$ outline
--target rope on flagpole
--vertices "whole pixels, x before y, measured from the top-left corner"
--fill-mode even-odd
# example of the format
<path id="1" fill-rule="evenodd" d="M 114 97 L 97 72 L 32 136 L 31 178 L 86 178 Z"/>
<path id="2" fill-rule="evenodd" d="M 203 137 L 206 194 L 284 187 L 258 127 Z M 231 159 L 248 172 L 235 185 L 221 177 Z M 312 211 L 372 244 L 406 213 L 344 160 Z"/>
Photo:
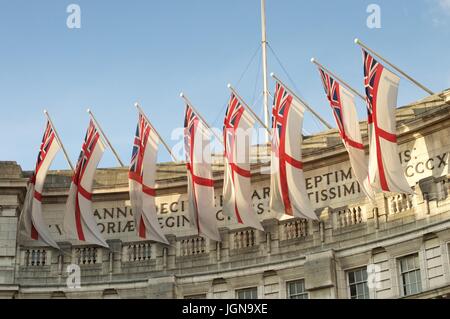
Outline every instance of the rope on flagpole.
<path id="1" fill-rule="evenodd" d="M 399 68 L 387 60 L 379 54 L 367 46 L 363 43 L 357 38 L 355 38 L 354 43 L 376 56 L 385 63 L 387 64 L 407 79 L 414 84 L 426 92 L 431 95 L 434 95 L 435 93 L 423 85 L 407 74 Z"/>
<path id="2" fill-rule="evenodd" d="M 61 148 L 63 152 L 65 158 L 72 171 L 74 171 L 74 167 L 63 144 L 55 127 L 54 126 L 50 116 L 47 110 L 44 110 L 44 113 L 47 119 L 55 134 L 55 137 L 57 142 Z"/>
<path id="3" fill-rule="evenodd" d="M 339 77 L 328 69 L 322 64 L 314 58 L 311 58 L 311 62 L 315 64 L 320 68 L 321 68 L 327 73 L 337 80 L 339 82 L 342 84 L 357 96 L 361 98 L 364 101 L 366 101 L 366 98 L 360 93 L 353 88 Z"/>
<path id="4" fill-rule="evenodd" d="M 268 46 L 276 60 L 280 66 L 282 70 L 286 76 L 293 88 L 294 89 L 298 92 L 300 91 L 296 85 L 292 77 L 289 73 L 287 69 L 283 64 L 280 58 L 270 44 L 268 42 Z M 316 126 L 320 129 L 320 124 L 318 120 L 314 117 L 312 117 L 312 119 Z M 272 98 L 273 100 L 273 96 L 271 96 Z M 301 94 L 300 97 L 302 97 Z"/>
<path id="5" fill-rule="evenodd" d="M 223 147 L 224 145 L 221 137 L 219 137 L 207 122 L 196 109 L 192 104 L 190 101 L 182 91 L 180 94 L 180 96 L 185 102 L 189 107 L 191 107 L 194 112 L 199 118 L 203 123 L 208 130 L 216 137 Z"/>
<path id="6" fill-rule="evenodd" d="M 154 127 L 139 104 L 139 103 L 136 102 L 135 105 L 138 110 L 149 124 L 152 129 L 156 134 L 161 142 L 168 152 L 174 161 L 177 162 L 179 161 L 175 156 L 170 148 L 163 138 L 161 136 L 157 130 Z"/>
<path id="7" fill-rule="evenodd" d="M 330 129 L 334 128 L 324 119 L 307 104 L 304 100 L 297 96 L 295 92 L 288 87 L 273 73 L 271 73 L 271 76 L 282 85 L 288 91 L 302 104 L 304 105 L 306 109 L 307 109 L 323 123 L 323 125 L 329 129 Z"/>
<path id="8" fill-rule="evenodd" d="M 258 44 L 258 45 L 252 56 L 241 74 L 236 84 L 238 86 L 246 74 L 250 67 L 252 65 L 255 58 L 261 48 L 261 44 Z M 222 107 L 220 111 L 221 112 L 218 112 L 216 117 L 214 121 L 212 123 L 213 125 L 217 123 L 218 119 L 222 116 L 228 104 L 228 99 L 227 101 Z"/>
<path id="9" fill-rule="evenodd" d="M 107 138 L 98 122 L 96 120 L 93 114 L 90 109 L 86 109 L 89 114 L 95 125 L 99 131 L 101 135 L 113 153 L 117 160 L 121 166 L 121 167 L 125 167 L 118 154 L 110 142 L 108 138 Z"/>
<path id="10" fill-rule="evenodd" d="M 228 84 L 227 86 L 235 96 L 239 99 L 246 110 L 248 110 L 254 119 L 259 122 L 259 123 L 267 132 L 269 137 L 272 133 L 270 130 L 265 124 L 257 115 L 245 102 L 231 85 L 232 84 Z"/>

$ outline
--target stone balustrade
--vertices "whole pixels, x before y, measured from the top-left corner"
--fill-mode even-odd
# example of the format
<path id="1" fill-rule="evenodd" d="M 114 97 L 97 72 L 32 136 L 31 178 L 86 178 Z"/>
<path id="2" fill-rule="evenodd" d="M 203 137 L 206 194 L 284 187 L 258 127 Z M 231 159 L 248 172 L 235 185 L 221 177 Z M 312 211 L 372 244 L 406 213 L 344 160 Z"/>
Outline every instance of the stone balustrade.
<path id="1" fill-rule="evenodd" d="M 335 214 L 337 214 L 338 228 L 342 228 L 354 225 L 361 224 L 363 221 L 363 209 L 359 206 L 355 206 L 353 207 L 348 207 L 339 209 L 335 211 Z"/>
<path id="2" fill-rule="evenodd" d="M 43 248 L 33 249 L 34 248 L 29 248 L 24 251 L 24 265 L 28 266 L 33 267 L 45 266 L 49 264 L 48 260 L 50 259 L 48 250 Z"/>
<path id="3" fill-rule="evenodd" d="M 299 218 L 292 221 L 286 222 L 280 224 L 280 228 L 279 230 L 281 237 L 282 240 L 287 240 L 301 238 L 308 236 L 308 220 Z"/>
<path id="4" fill-rule="evenodd" d="M 413 195 L 405 194 L 397 194 L 394 196 L 392 196 L 388 198 L 389 208 L 390 213 L 392 214 L 396 214 L 404 212 L 412 209 L 413 205 Z"/>
<path id="5" fill-rule="evenodd" d="M 122 249 L 122 261 L 129 262 L 141 261 L 150 260 L 152 256 L 152 251 L 151 253 L 152 245 L 148 242 L 134 242 L 136 243 L 131 243 L 125 244 L 125 245 Z"/>
<path id="6" fill-rule="evenodd" d="M 188 238 L 180 240 L 180 256 L 193 256 L 206 253 L 206 242 L 205 238 L 201 237 L 191 237 L 193 238 Z"/>
<path id="7" fill-rule="evenodd" d="M 79 265 L 90 265 L 97 264 L 101 259 L 98 253 L 102 250 L 99 248 L 90 246 L 86 246 L 84 247 L 75 247 L 73 250 L 74 257 L 73 260 Z"/>
<path id="8" fill-rule="evenodd" d="M 233 249 L 239 249 L 252 247 L 256 245 L 256 238 L 255 233 L 256 231 L 252 229 L 248 229 L 246 230 L 238 231 L 233 233 L 232 236 L 232 245 Z"/>

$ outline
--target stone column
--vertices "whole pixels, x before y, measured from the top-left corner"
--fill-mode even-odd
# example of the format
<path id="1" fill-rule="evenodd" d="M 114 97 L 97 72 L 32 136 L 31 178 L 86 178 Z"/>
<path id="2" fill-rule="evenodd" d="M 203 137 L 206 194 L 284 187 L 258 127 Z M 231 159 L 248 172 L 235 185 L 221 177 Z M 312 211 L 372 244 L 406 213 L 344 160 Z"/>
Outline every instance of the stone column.
<path id="1" fill-rule="evenodd" d="M 17 236 L 18 219 L 26 191 L 26 185 L 27 179 L 23 178 L 22 169 L 14 162 L 0 162 L 0 298 L 13 298 L 18 292 L 18 287 L 15 278 L 16 268 L 18 265 L 20 257 L 18 253 Z"/>

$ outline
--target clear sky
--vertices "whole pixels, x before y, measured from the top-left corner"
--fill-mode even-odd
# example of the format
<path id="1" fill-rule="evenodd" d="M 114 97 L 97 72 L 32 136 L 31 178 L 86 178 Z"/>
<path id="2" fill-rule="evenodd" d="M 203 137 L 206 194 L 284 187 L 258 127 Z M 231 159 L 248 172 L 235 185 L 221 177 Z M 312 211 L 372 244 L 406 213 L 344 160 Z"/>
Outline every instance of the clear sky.
<path id="1" fill-rule="evenodd" d="M 157 129 L 173 146 L 177 141 L 170 140 L 172 129 L 182 126 L 184 108 L 178 93 L 183 90 L 212 125 L 221 126 L 229 92 L 225 84 L 232 82 L 250 105 L 256 101 L 262 89 L 260 51 L 241 80 L 237 83 L 260 43 L 260 0 L 233 0 L 223 1 L 201 0 L 130 1 L 76 0 L 9 1 L 0 0 L 0 160 L 16 160 L 25 170 L 33 169 L 45 122 L 43 108 L 48 109 L 73 162 L 77 159 L 88 122 L 87 107 L 91 108 L 125 163 L 129 162 L 137 115 L 132 103 L 139 100 Z M 274 72 L 295 88 L 317 111 L 334 125 L 316 68 L 309 61 L 313 55 L 359 90 L 363 90 L 363 75 L 361 51 L 352 41 L 356 36 L 434 91 L 440 91 L 450 86 L 450 0 L 359 0 L 333 1 L 267 0 L 267 33 L 269 43 L 289 74 L 284 73 L 274 54 L 269 50 L 269 72 Z M 402 78 L 399 99 L 399 106 L 426 97 L 425 93 Z M 367 6 L 373 2 L 381 7 L 381 29 L 371 29 L 366 26 Z M 73 2 L 81 7 L 81 29 L 68 29 L 66 7 Z M 111 152 L 107 150 L 99 167 L 118 166 Z M 308 115 L 305 125 L 307 132 L 318 132 L 322 127 Z M 51 168 L 56 169 L 68 168 L 60 154 Z M 358 102 L 360 120 L 364 119 L 363 104 Z M 161 149 L 160 161 L 170 160 L 168 155 Z M 256 113 L 263 114 L 260 101 L 255 106 Z M 271 80 L 269 89 L 273 91 L 274 84 Z"/>

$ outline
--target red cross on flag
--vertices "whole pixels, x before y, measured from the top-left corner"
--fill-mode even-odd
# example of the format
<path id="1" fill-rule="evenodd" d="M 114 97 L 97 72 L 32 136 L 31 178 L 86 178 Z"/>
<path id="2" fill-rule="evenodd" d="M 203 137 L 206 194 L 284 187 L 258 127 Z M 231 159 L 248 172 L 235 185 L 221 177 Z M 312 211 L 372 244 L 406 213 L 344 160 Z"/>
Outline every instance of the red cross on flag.
<path id="1" fill-rule="evenodd" d="M 399 157 L 396 132 L 396 117 L 395 112 L 397 101 L 399 82 L 400 78 L 384 67 L 370 55 L 367 51 L 363 50 L 364 64 L 364 80 L 368 114 L 369 136 L 369 178 L 371 185 L 375 190 L 384 192 L 413 193 L 406 179 Z"/>
<path id="2" fill-rule="evenodd" d="M 375 200 L 374 193 L 368 178 L 368 162 L 366 157 L 359 124 L 354 98 L 352 94 L 329 74 L 319 66 L 319 71 L 321 76 L 326 95 L 329 102 L 342 140 L 348 152 L 351 166 L 356 178 L 364 193 L 373 201 Z"/>
<path id="3" fill-rule="evenodd" d="M 260 230 L 264 230 L 252 206 L 252 193 L 251 182 L 250 159 L 251 135 L 251 130 L 254 124 L 254 120 L 237 98 L 233 92 L 228 105 L 224 122 L 223 132 L 225 151 L 224 162 L 223 213 L 228 216 L 234 216 L 239 224 L 245 225 Z"/>
<path id="4" fill-rule="evenodd" d="M 188 179 L 188 196 L 190 220 L 191 224 L 196 228 L 199 235 L 216 241 L 220 241 L 220 234 L 217 226 L 216 211 L 214 204 L 214 182 L 212 178 L 210 139 L 208 129 L 189 105 L 186 105 L 186 109 L 184 125 L 184 133 L 187 173 Z"/>
<path id="5" fill-rule="evenodd" d="M 129 173 L 130 199 L 137 232 L 140 238 L 169 244 L 161 229 L 157 216 L 155 200 L 156 192 L 155 193 L 156 165 L 159 139 L 156 132 L 141 112 L 139 112 L 139 118 L 136 130 Z"/>
<path id="6" fill-rule="evenodd" d="M 55 133 L 50 122 L 47 121 L 45 132 L 42 141 L 37 159 L 35 171 L 28 184 L 27 192 L 20 220 L 21 228 L 23 228 L 22 234 L 29 240 L 34 240 L 37 245 L 48 245 L 60 249 L 50 234 L 49 227 L 45 222 L 42 213 L 42 193 L 46 176 L 49 168 L 58 151 L 60 150 L 60 146 L 56 139 Z"/>
<path id="7" fill-rule="evenodd" d="M 66 205 L 66 209 L 64 219 L 64 230 L 69 238 L 109 248 L 98 227 L 92 211 L 92 193 L 95 171 L 105 149 L 105 146 L 100 138 L 100 134 L 95 124 L 91 119 L 80 154 L 72 180 Z"/>
<path id="8" fill-rule="evenodd" d="M 302 104 L 293 97 L 281 84 L 277 82 L 273 108 L 272 120 L 273 124 L 272 131 L 271 166 L 271 178 L 270 209 L 278 214 L 280 219 L 283 218 L 296 217 L 314 219 L 318 219 L 309 201 L 307 194 L 303 169 L 302 154 L 301 150 L 302 138 L 301 134 L 303 121 L 304 108 Z"/>

